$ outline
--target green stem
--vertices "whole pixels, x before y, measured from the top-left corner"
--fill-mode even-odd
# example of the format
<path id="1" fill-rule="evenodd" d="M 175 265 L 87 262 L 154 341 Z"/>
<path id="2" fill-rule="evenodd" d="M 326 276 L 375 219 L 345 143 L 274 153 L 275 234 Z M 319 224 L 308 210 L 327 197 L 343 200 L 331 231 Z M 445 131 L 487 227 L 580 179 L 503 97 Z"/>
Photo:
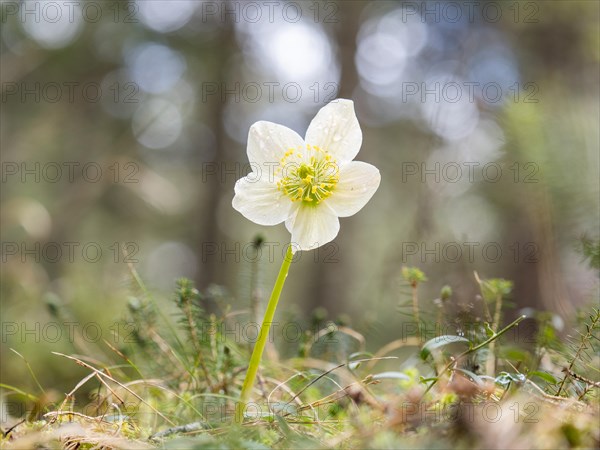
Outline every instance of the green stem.
<path id="1" fill-rule="evenodd" d="M 284 258 L 267 306 L 257 341 L 254 347 L 240 396 L 240 401 L 236 406 L 235 420 L 239 423 L 243 423 L 243 413 L 252 390 L 267 340 L 276 309 L 293 257 L 292 250 L 292 246 L 290 245 Z"/>
<path id="2" fill-rule="evenodd" d="M 411 284 L 412 291 L 412 295 L 413 313 L 414 319 L 417 325 L 418 338 L 421 343 L 425 341 L 421 333 L 421 326 L 419 314 L 418 300 L 417 291 L 417 287 L 416 283 Z"/>
<path id="3" fill-rule="evenodd" d="M 489 354 L 488 359 L 486 362 L 486 373 L 490 376 L 494 377 L 496 363 L 495 346 L 495 342 L 491 342 L 489 348 Z M 495 334 L 500 326 L 501 318 L 502 295 L 497 295 L 496 299 L 494 319 L 493 318 L 492 329 Z"/>

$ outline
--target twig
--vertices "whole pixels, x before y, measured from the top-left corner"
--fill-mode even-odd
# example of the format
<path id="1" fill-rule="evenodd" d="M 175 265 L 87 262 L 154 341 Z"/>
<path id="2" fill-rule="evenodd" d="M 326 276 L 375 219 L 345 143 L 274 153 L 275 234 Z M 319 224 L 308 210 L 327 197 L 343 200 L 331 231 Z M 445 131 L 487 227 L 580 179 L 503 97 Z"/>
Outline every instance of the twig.
<path id="1" fill-rule="evenodd" d="M 153 411 L 170 424 L 174 425 L 174 423 L 154 407 L 146 401 L 140 396 L 128 387 L 110 376 L 90 365 L 74 357 L 57 352 L 51 352 L 56 355 L 61 356 L 74 361 L 78 364 L 91 370 L 98 376 L 104 377 L 122 387 L 123 388 L 143 403 L 150 407 Z"/>
<path id="2" fill-rule="evenodd" d="M 571 377 L 583 382 L 594 387 L 600 388 L 600 382 L 594 381 L 586 378 L 574 372 L 570 369 L 566 367 L 562 370 L 562 371 L 566 373 L 571 376 Z"/>
<path id="3" fill-rule="evenodd" d="M 319 375 L 318 377 L 314 379 L 305 386 L 291 399 L 286 403 L 286 406 L 296 399 L 300 395 L 315 383 L 327 375 L 336 370 L 347 365 L 347 363 L 343 363 L 336 366 Z M 376 359 L 379 360 L 393 359 L 397 359 L 397 357 L 381 357 L 379 358 L 369 358 L 350 361 L 353 363 L 357 363 L 371 361 Z"/>
<path id="4" fill-rule="evenodd" d="M 449 362 L 444 368 L 435 380 L 432 381 L 423 394 L 422 399 L 439 380 L 444 373 L 448 370 L 459 360 L 465 356 L 475 352 L 485 346 L 492 342 L 508 331 L 515 326 L 517 326 L 520 322 L 526 318 L 526 316 L 522 315 L 506 327 L 496 333 L 485 341 L 476 346 L 469 349 L 465 351 Z"/>
<path id="5" fill-rule="evenodd" d="M 596 310 L 595 316 L 590 316 L 591 320 L 591 324 L 587 328 L 587 333 L 583 336 L 578 348 L 571 362 L 567 368 L 565 375 L 562 380 L 558 390 L 555 396 L 559 396 L 563 388 L 568 377 L 569 373 L 573 368 L 575 363 L 579 358 L 582 351 L 588 349 L 586 343 L 590 340 L 593 335 L 593 331 L 600 321 L 600 310 Z"/>

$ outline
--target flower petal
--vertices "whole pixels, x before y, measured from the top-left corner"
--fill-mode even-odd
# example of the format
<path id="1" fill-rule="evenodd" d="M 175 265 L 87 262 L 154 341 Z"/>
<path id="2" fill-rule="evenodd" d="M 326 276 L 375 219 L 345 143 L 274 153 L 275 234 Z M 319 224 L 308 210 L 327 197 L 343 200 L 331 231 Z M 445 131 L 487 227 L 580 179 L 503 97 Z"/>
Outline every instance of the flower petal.
<path id="1" fill-rule="evenodd" d="M 275 225 L 284 221 L 291 215 L 293 203 L 277 189 L 277 185 L 262 178 L 257 174 L 253 172 L 247 176 L 238 180 L 235 186 L 235 195 L 232 202 L 232 206 L 249 220 L 261 225 Z"/>
<path id="2" fill-rule="evenodd" d="M 294 252 L 297 250 L 310 250 L 321 246 L 333 240 L 339 232 L 340 226 L 338 217 L 334 214 L 327 207 L 319 206 L 308 206 L 300 204 L 293 215 L 286 222 L 286 227 L 292 234 L 291 238 L 292 248 Z"/>
<path id="3" fill-rule="evenodd" d="M 361 161 L 352 161 L 341 166 L 339 170 L 339 181 L 330 197 L 323 202 L 339 217 L 347 217 L 353 215 L 363 208 L 377 190 L 379 186 L 381 178 L 379 171 L 375 166 Z"/>
<path id="4" fill-rule="evenodd" d="M 249 130 L 247 150 L 248 159 L 251 164 L 278 163 L 281 159 L 286 151 L 292 148 L 305 147 L 303 139 L 294 131 L 282 125 L 266 121 L 259 121 L 252 125 Z"/>
<path id="5" fill-rule="evenodd" d="M 362 143 L 362 132 L 360 128 L 358 120 L 355 114 L 353 101 L 345 99 L 338 99 L 331 102 L 322 108 L 320 110 L 311 122 L 308 128 L 305 139 L 306 143 L 320 147 L 323 151 L 329 151 L 338 162 L 352 161 L 359 151 Z"/>

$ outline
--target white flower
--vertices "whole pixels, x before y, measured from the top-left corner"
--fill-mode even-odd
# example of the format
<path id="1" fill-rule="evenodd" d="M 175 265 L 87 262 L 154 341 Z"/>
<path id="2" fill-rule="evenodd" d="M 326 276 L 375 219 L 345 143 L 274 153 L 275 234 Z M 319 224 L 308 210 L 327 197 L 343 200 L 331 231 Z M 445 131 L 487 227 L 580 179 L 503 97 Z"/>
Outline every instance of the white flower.
<path id="1" fill-rule="evenodd" d="M 237 181 L 232 206 L 250 220 L 261 225 L 275 225 L 284 221 L 287 229 L 291 232 L 291 240 L 294 250 L 310 250 L 330 242 L 337 236 L 340 227 L 338 217 L 346 217 L 354 215 L 370 200 L 380 184 L 380 172 L 372 165 L 354 160 L 362 144 L 362 134 L 351 100 L 337 99 L 322 108 L 309 125 L 305 139 L 287 127 L 266 121 L 260 121 L 251 126 L 249 131 L 247 152 L 252 171 L 249 175 Z"/>

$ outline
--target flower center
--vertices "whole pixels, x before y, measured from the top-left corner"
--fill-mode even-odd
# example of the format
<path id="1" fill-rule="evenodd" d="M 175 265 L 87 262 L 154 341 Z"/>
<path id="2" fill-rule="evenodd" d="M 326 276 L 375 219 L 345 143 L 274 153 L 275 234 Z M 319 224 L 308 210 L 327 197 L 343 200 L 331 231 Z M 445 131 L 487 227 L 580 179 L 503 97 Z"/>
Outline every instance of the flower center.
<path id="1" fill-rule="evenodd" d="M 319 147 L 307 145 L 307 150 L 313 150 L 315 155 L 310 157 L 310 162 L 303 161 L 300 153 L 293 149 L 287 151 L 281 161 L 281 172 L 283 176 L 281 180 L 277 182 L 278 189 L 293 201 L 301 201 L 306 204 L 316 205 L 331 195 L 339 180 L 338 168 L 337 164 L 331 157 L 328 152 L 321 150 Z M 296 159 L 299 162 L 289 161 L 290 158 Z"/>

